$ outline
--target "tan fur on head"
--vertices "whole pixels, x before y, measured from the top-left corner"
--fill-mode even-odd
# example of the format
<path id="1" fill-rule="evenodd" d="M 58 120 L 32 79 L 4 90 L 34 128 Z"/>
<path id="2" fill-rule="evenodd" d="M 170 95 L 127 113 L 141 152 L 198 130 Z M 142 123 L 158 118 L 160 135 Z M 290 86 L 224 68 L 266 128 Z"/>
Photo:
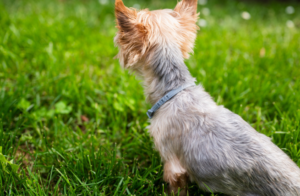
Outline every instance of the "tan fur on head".
<path id="1" fill-rule="evenodd" d="M 196 33 L 199 28 L 196 24 L 199 14 L 197 14 L 197 1 L 193 0 L 182 0 L 184 1 L 178 3 L 174 10 L 175 11 L 179 13 L 180 13 L 179 21 L 182 27 L 181 36 L 184 37 L 184 41 L 182 43 L 181 48 L 184 58 L 189 58 L 189 53 L 193 51 L 194 43 L 196 37 Z"/>
<path id="2" fill-rule="evenodd" d="M 130 66 L 136 63 L 140 58 L 144 51 L 146 44 L 146 39 L 147 31 L 144 25 L 136 22 L 137 13 L 134 9 L 130 9 L 124 6 L 123 2 L 120 0 L 116 0 L 115 5 L 115 11 L 119 32 L 115 39 L 115 43 L 116 42 L 120 48 L 120 52 L 117 56 L 121 61 L 124 66 Z"/>
<path id="3" fill-rule="evenodd" d="M 182 1 L 178 3 L 174 10 L 180 13 L 184 13 L 186 12 L 191 15 L 195 15 L 197 12 L 197 0 L 182 0 Z"/>
<path id="4" fill-rule="evenodd" d="M 197 9 L 197 0 L 184 0 L 178 3 L 174 10 L 160 10 L 154 11 L 142 10 L 138 12 L 136 10 L 125 7 L 122 0 L 116 0 L 115 5 L 115 11 L 119 32 L 115 38 L 115 42 L 120 50 L 117 56 L 120 60 L 121 65 L 127 68 L 127 67 L 136 68 L 134 66 L 140 63 L 146 63 L 141 60 L 150 61 L 149 57 L 155 57 L 151 53 L 155 52 L 157 47 L 163 48 L 174 47 L 179 47 L 182 53 L 182 58 L 188 58 L 193 48 L 197 30 L 198 29 L 196 22 L 198 18 Z"/>

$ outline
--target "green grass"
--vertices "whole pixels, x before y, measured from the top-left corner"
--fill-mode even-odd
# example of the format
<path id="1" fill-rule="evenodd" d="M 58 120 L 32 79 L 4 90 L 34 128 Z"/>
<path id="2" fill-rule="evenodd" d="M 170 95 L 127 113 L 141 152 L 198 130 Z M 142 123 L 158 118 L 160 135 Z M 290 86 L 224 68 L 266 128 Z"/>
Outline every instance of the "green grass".
<path id="1" fill-rule="evenodd" d="M 167 184 L 162 181 L 162 164 L 158 153 L 154 150 L 152 141 L 147 132 L 148 121 L 145 112 L 150 106 L 145 101 L 141 82 L 127 72 L 121 69 L 117 61 L 113 57 L 118 53 L 113 43 L 113 38 L 116 32 L 114 21 L 113 4 L 101 5 L 98 1 L 84 0 L 65 1 L 1 0 L 0 6 L 0 195 L 162 195 Z M 289 15 L 284 10 L 289 4 L 270 3 L 264 4 L 241 2 L 230 0 L 224 1 L 210 0 L 207 5 L 199 6 L 200 11 L 205 7 L 210 8 L 210 15 L 201 17 L 207 21 L 207 26 L 202 28 L 198 35 L 194 55 L 186 62 L 191 72 L 212 96 L 217 103 L 223 105 L 241 116 L 260 132 L 266 134 L 300 166 L 300 32 L 300 4 L 293 4 L 296 13 Z M 144 2 L 141 7 L 162 8 L 175 6 L 176 1 L 155 1 L 155 3 Z M 242 19 L 241 14 L 244 10 L 251 14 L 251 20 Z M 203 194 L 192 184 L 190 193 L 197 195 Z M 294 22 L 295 28 L 288 28 L 286 24 L 289 19 Z M 135 3 L 131 1 L 127 5 L 131 6 Z"/>

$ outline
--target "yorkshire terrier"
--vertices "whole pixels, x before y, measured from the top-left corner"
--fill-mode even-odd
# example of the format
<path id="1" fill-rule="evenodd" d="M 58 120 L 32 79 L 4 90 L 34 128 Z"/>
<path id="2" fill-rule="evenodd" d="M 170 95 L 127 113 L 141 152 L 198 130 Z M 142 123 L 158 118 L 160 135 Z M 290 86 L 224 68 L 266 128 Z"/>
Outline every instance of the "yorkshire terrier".
<path id="1" fill-rule="evenodd" d="M 177 4 L 174 10 L 169 9 L 150 11 L 146 9 L 139 11 L 125 7 L 122 0 L 115 0 L 115 7 L 118 32 L 114 40 L 119 49 L 117 57 L 123 67 L 135 72 L 144 80 L 146 98 L 154 107 L 147 112 L 150 119 L 149 133 L 153 137 L 155 145 L 161 156 L 164 166 L 164 172 L 163 179 L 169 184 L 168 193 L 183 196 L 188 194 L 188 181 L 195 182 L 202 190 L 242 196 L 295 196 L 300 195 L 300 170 L 294 162 L 266 136 L 259 133 L 240 117 L 222 106 L 218 106 L 200 85 L 195 86 L 195 80 L 191 75 L 184 62 L 192 51 L 198 28 L 196 24 L 198 19 L 197 6 L 197 0 L 183 0 Z"/>

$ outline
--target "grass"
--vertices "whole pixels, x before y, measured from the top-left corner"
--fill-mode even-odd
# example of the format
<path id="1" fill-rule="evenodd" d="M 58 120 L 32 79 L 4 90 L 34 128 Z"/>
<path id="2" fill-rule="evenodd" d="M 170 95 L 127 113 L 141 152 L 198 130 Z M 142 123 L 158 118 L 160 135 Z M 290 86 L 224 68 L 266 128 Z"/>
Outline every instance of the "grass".
<path id="1" fill-rule="evenodd" d="M 134 76 L 121 69 L 115 57 L 117 50 L 112 43 L 115 31 L 113 4 L 102 5 L 98 1 L 84 0 L 65 1 L 1 0 L 0 6 L 0 195 L 162 195 L 167 184 L 162 181 L 162 164 L 158 153 L 154 150 L 152 141 L 147 132 L 148 121 L 145 112 L 151 106 L 144 102 L 143 88 Z M 300 100 L 300 4 L 292 4 L 296 13 L 288 14 L 284 11 L 289 4 L 270 3 L 262 4 L 229 0 L 225 1 L 210 0 L 207 5 L 198 5 L 201 12 L 204 7 L 209 8 L 211 14 L 201 16 L 207 21 L 207 26 L 202 28 L 197 37 L 194 55 L 186 62 L 191 72 L 219 104 L 223 105 L 241 116 L 260 132 L 266 134 L 300 166 Z M 177 1 L 156 1 L 152 3 L 146 1 L 141 3 L 141 7 L 159 8 L 174 7 Z M 211 195 L 200 191 L 192 183 L 190 192 L 195 195 Z M 245 20 L 240 16 L 244 10 L 251 14 L 251 20 Z M 294 28 L 288 28 L 286 23 L 293 20 Z M 127 5 L 131 6 L 135 3 L 131 1 Z"/>

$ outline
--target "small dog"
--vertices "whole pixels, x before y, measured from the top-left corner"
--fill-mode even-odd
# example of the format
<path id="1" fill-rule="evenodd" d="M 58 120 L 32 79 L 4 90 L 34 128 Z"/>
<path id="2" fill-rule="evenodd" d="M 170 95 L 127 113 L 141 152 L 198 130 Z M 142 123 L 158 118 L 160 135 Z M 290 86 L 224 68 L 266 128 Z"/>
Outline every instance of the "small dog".
<path id="1" fill-rule="evenodd" d="M 164 163 L 164 180 L 169 183 L 168 192 L 183 196 L 187 194 L 187 181 L 196 182 L 200 188 L 206 191 L 221 192 L 229 195 L 250 196 L 293 196 L 300 195 L 300 171 L 296 164 L 266 136 L 257 132 L 240 117 L 222 106 L 218 106 L 204 90 L 201 86 L 194 86 L 195 80 L 190 74 L 184 62 L 193 48 L 197 30 L 196 22 L 198 18 L 197 9 L 197 0 L 181 0 L 173 10 L 168 9 L 151 11 L 145 10 L 138 11 L 125 7 L 122 0 L 115 0 L 115 13 L 117 20 L 117 26 L 119 30 L 114 40 L 119 49 L 118 57 L 122 66 L 137 73 L 144 80 L 145 92 L 148 101 L 153 105 L 158 102 L 159 109 L 152 110 L 149 131 L 152 137 Z M 165 99 L 166 94 L 175 90 L 174 98 Z"/>

